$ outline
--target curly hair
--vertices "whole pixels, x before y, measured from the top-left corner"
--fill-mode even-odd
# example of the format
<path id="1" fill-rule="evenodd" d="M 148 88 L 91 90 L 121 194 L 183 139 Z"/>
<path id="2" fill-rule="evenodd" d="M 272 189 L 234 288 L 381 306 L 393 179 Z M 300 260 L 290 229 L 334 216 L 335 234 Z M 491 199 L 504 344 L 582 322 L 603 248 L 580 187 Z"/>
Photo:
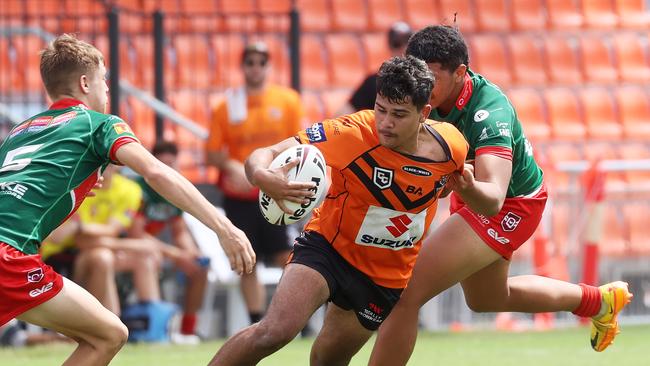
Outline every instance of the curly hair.
<path id="1" fill-rule="evenodd" d="M 102 53 L 95 47 L 83 41 L 79 40 L 74 36 L 70 34 L 62 34 L 52 41 L 40 54 L 40 71 L 43 82 L 47 91 L 50 96 L 54 96 L 70 92 L 71 80 L 98 69 L 100 64 L 104 64 L 104 59 Z"/>
<path id="2" fill-rule="evenodd" d="M 424 61 L 411 56 L 394 57 L 384 62 L 381 66 L 377 75 L 376 89 L 378 94 L 386 98 L 393 103 L 407 103 L 409 98 L 419 112 L 429 101 L 434 84 L 434 77 Z"/>
<path id="3" fill-rule="evenodd" d="M 446 25 L 439 25 L 435 26 L 428 26 L 415 33 L 409 40 L 405 53 L 425 61 L 427 63 L 437 63 L 441 64 L 442 69 L 453 72 L 462 64 L 469 66 L 469 58 L 467 45 L 462 35 L 457 28 Z"/>

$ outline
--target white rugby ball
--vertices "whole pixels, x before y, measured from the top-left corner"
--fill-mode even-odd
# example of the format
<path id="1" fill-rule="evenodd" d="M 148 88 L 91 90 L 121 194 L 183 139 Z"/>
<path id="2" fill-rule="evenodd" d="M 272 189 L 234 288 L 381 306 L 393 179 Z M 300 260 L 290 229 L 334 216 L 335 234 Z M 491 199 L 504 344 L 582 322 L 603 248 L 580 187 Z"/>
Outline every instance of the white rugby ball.
<path id="1" fill-rule="evenodd" d="M 300 144 L 289 148 L 278 155 L 268 167 L 272 169 L 284 166 L 293 160 L 298 160 L 299 164 L 288 171 L 287 178 L 290 181 L 305 182 L 312 182 L 317 183 L 313 190 L 315 195 L 309 198 L 309 203 L 300 204 L 284 200 L 285 206 L 294 212 L 292 214 L 288 214 L 281 210 L 275 201 L 263 192 L 259 191 L 259 206 L 262 214 L 269 223 L 277 225 L 285 225 L 293 223 L 300 220 L 305 217 L 316 207 L 318 207 L 326 195 L 328 186 L 325 160 L 319 149 L 312 145 L 304 144 Z"/>

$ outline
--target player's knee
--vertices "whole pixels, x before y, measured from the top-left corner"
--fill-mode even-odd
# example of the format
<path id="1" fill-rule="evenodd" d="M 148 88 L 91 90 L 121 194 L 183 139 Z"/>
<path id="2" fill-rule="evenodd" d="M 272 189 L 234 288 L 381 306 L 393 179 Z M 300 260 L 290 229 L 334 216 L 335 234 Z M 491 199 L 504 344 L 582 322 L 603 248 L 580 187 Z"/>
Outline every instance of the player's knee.
<path id="1" fill-rule="evenodd" d="M 292 340 L 296 336 L 298 332 L 286 326 L 282 326 L 277 323 L 275 325 L 271 325 L 263 320 L 255 325 L 256 328 L 254 338 L 257 348 L 267 350 L 272 352 L 281 348 Z"/>
<path id="2" fill-rule="evenodd" d="M 111 322 L 111 324 L 107 326 L 105 335 L 104 336 L 104 340 L 105 346 L 108 350 L 117 352 L 127 341 L 129 332 L 127 326 L 118 320 L 117 321 Z"/>
<path id="3" fill-rule="evenodd" d="M 110 249 L 106 248 L 96 248 L 90 250 L 86 255 L 88 261 L 90 266 L 94 271 L 101 270 L 111 270 L 114 266 L 115 257 L 113 253 Z"/>

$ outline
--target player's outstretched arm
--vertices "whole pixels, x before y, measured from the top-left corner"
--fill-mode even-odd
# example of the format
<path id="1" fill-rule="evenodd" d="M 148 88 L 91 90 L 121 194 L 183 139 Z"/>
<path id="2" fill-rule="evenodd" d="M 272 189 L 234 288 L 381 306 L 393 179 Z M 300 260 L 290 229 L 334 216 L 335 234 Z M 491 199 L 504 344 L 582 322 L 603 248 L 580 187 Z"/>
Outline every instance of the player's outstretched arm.
<path id="1" fill-rule="evenodd" d="M 299 144 L 295 138 L 291 137 L 271 146 L 259 148 L 252 152 L 246 161 L 245 165 L 246 175 L 249 181 L 254 185 L 258 187 L 275 201 L 284 212 L 291 214 L 293 211 L 287 208 L 282 202 L 285 200 L 298 203 L 303 203 L 306 197 L 311 197 L 315 194 L 311 189 L 316 186 L 313 182 L 308 183 L 289 181 L 286 178 L 288 171 L 300 162 L 295 160 L 280 168 L 276 169 L 268 169 L 273 159 L 286 149 Z"/>
<path id="2" fill-rule="evenodd" d="M 216 210 L 187 179 L 173 169 L 159 161 L 141 145 L 136 143 L 132 143 L 121 146 L 115 154 L 119 161 L 128 166 L 143 177 L 150 186 L 173 204 L 194 216 L 214 231 L 218 236 L 222 247 L 229 259 L 231 268 L 240 274 L 244 272 L 250 273 L 255 263 L 255 254 L 245 234 L 237 228 L 222 214 Z"/>

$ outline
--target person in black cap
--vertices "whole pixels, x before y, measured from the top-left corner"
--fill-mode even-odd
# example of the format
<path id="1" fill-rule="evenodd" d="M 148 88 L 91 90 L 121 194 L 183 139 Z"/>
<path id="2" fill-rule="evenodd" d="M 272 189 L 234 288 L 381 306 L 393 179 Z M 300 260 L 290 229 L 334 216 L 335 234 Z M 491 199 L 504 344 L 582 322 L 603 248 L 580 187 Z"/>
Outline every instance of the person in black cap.
<path id="1" fill-rule="evenodd" d="M 376 85 L 377 73 L 376 72 L 367 76 L 357 89 L 353 93 L 347 103 L 339 109 L 337 115 L 349 114 L 361 110 L 374 108 L 376 95 Z M 403 55 L 408 41 L 413 32 L 411 27 L 407 23 L 402 21 L 398 21 L 391 26 L 387 34 L 387 39 L 391 57 Z"/>

